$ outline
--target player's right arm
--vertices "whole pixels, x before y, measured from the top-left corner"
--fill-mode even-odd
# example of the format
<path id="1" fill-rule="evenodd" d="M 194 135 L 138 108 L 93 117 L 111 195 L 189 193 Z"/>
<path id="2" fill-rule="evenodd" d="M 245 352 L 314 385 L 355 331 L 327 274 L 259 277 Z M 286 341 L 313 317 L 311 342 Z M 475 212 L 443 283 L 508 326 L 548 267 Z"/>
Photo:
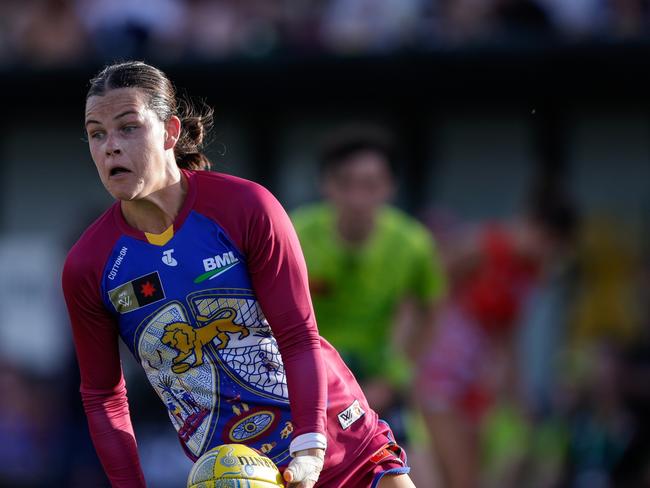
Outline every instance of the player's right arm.
<path id="1" fill-rule="evenodd" d="M 63 270 L 62 285 L 70 319 L 81 378 L 80 390 L 92 440 L 101 463 L 113 487 L 118 488 L 141 488 L 146 486 L 138 455 L 135 437 L 130 418 L 125 384 L 119 354 L 117 326 L 113 318 L 104 307 L 100 297 L 99 278 L 86 258 L 73 249 L 67 259 Z"/>

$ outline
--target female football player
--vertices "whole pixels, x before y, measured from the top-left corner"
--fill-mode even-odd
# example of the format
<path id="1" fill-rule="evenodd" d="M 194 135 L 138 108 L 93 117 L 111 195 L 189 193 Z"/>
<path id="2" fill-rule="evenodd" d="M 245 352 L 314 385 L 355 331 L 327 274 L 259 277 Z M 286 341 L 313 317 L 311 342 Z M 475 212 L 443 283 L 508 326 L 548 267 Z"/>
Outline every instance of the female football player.
<path id="1" fill-rule="evenodd" d="M 297 237 L 283 208 L 266 189 L 249 181 L 207 170 L 210 163 L 200 150 L 211 115 L 210 110 L 195 111 L 189 103 L 179 103 L 169 80 L 160 70 L 138 61 L 109 65 L 91 80 L 85 106 L 85 123 L 90 151 L 101 181 L 116 202 L 88 228 L 67 256 L 62 278 L 81 375 L 81 395 L 93 442 L 113 487 L 145 487 L 130 416 L 117 342 L 121 338 L 141 365 L 168 412 L 186 454 L 193 460 L 212 447 L 226 443 L 242 443 L 264 452 L 280 467 L 289 486 L 304 488 L 378 487 L 383 488 L 413 487 L 402 450 L 394 442 L 389 426 L 377 419 L 353 376 L 330 344 L 319 336 L 309 295 L 305 265 Z"/>

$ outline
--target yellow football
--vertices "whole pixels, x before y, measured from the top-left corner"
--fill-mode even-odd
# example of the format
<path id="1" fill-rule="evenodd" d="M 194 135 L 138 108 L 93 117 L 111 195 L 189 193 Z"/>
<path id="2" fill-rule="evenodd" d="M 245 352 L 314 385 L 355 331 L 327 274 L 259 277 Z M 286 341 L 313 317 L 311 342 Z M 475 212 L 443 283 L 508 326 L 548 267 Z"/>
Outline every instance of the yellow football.
<path id="1" fill-rule="evenodd" d="M 266 456 L 242 444 L 224 444 L 211 449 L 203 454 L 194 464 L 188 476 L 187 488 L 280 488 L 284 487 L 281 475 L 276 465 Z"/>

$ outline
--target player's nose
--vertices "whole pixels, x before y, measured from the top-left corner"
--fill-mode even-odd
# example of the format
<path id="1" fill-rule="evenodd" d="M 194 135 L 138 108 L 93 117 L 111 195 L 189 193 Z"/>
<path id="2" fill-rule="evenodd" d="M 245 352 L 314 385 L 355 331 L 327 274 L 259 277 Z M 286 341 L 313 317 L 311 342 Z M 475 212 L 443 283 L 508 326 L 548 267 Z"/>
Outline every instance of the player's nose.
<path id="1" fill-rule="evenodd" d="M 106 156 L 113 156 L 118 155 L 122 152 L 115 137 L 109 135 L 106 140 L 105 147 L 105 152 Z"/>

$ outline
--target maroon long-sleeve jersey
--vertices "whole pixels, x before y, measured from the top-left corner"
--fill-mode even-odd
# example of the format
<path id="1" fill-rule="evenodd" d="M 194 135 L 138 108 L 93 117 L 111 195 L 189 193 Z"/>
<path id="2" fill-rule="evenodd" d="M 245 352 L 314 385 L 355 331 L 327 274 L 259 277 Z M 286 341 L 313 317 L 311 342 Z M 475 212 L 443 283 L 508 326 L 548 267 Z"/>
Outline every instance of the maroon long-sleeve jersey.
<path id="1" fill-rule="evenodd" d="M 377 430 L 377 415 L 370 409 L 357 382 L 332 346 L 319 336 L 309 294 L 306 267 L 295 232 L 283 208 L 266 189 L 250 181 L 213 172 L 183 171 L 188 189 L 183 207 L 171 228 L 161 235 L 146 234 L 127 225 L 118 201 L 88 228 L 67 256 L 62 281 L 81 374 L 81 393 L 93 441 L 104 468 L 114 487 L 141 487 L 145 485 L 131 423 L 117 340 L 121 338 L 141 365 L 168 413 L 186 453 L 194 459 L 217 444 L 241 442 L 264 452 L 282 468 L 288 464 L 290 442 L 294 449 L 327 444 L 326 459 L 319 486 L 351 466 Z"/>

